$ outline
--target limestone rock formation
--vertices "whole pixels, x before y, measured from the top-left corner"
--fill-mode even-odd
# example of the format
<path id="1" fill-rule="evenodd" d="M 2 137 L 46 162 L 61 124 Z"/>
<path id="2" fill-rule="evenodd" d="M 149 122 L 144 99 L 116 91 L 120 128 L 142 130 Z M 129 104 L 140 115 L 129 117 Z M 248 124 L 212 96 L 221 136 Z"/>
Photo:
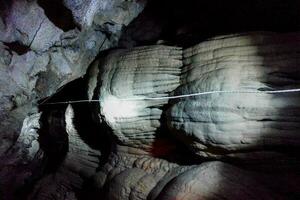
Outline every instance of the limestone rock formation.
<path id="1" fill-rule="evenodd" d="M 114 51 L 94 63 L 89 70 L 89 80 L 88 95 L 90 99 L 99 100 L 99 107 L 92 111 L 100 115 L 101 122 L 106 124 L 112 129 L 113 145 L 108 160 L 95 175 L 95 185 L 106 199 L 185 199 L 271 199 L 294 198 L 299 197 L 299 187 L 288 181 L 292 173 L 294 182 L 300 182 L 300 176 L 296 173 L 299 168 L 298 156 L 292 152 L 299 148 L 297 104 L 300 97 L 298 93 L 267 94 L 262 91 L 298 88 L 299 33 L 277 34 L 262 32 L 245 34 L 229 35 L 215 38 L 183 50 L 183 64 L 180 59 L 181 53 L 178 49 L 161 45 Z M 169 130 L 163 129 L 168 135 L 169 143 L 160 145 L 166 148 L 176 145 L 176 140 L 171 140 L 171 134 L 192 151 L 180 152 L 186 161 L 190 155 L 201 158 L 190 163 L 180 163 L 178 157 L 174 160 L 170 159 L 176 152 L 172 149 L 162 156 L 153 153 L 157 139 L 167 121 Z M 170 99 L 161 97 L 170 97 L 208 91 L 234 91 L 230 93 L 216 93 L 199 96 Z M 220 159 L 233 162 L 236 166 L 223 162 L 212 162 L 201 159 Z M 157 113 L 148 111 L 148 109 L 161 109 L 163 104 L 165 108 Z M 159 119 L 166 113 L 166 121 Z M 247 91 L 251 93 L 240 93 L 236 91 Z M 269 181 L 273 178 L 279 181 Z"/>
<path id="2" fill-rule="evenodd" d="M 279 94 L 245 93 L 235 92 L 231 93 L 218 93 L 181 99 L 174 102 L 168 113 L 169 127 L 176 132 L 177 136 L 199 156 L 214 158 L 247 156 L 252 157 L 267 154 L 275 154 L 287 148 L 291 149 L 299 147 L 300 141 L 298 130 L 300 125 L 298 112 L 300 108 L 298 104 L 300 97 L 299 93 L 283 93 Z M 214 38 L 184 50 L 184 56 L 180 87 L 173 92 L 177 95 L 213 91 L 248 91 L 256 92 L 299 88 L 300 40 L 299 33 L 284 34 L 262 33 L 251 33 L 253 34 L 231 35 Z"/>
<path id="3" fill-rule="evenodd" d="M 35 165 L 40 166 L 41 151 L 34 157 L 34 161 L 26 158 L 34 155 L 34 151 L 39 148 L 36 144 L 37 140 L 25 139 L 34 136 L 31 131 L 21 131 L 26 129 L 25 119 L 30 119 L 38 113 L 37 101 L 45 102 L 66 84 L 84 75 L 89 65 L 101 50 L 116 46 L 123 28 L 142 11 L 145 5 L 145 1 L 99 0 L 86 2 L 74 0 L 65 1 L 23 0 L 12 1 L 0 0 L 0 7 L 0 125 L 0 159 L 2 160 L 0 172 L 0 199 L 17 199 L 11 195 L 17 193 L 16 189 L 28 183 L 27 179 L 35 169 Z M 38 170 L 32 179 L 36 180 L 40 173 Z M 16 176 L 11 174 L 20 174 L 16 179 Z M 33 163 L 24 165 L 19 163 Z M 44 188 L 46 184 L 42 184 Z"/>
<path id="4" fill-rule="evenodd" d="M 110 53 L 107 57 L 100 59 L 98 66 L 94 66 L 99 68 L 98 83 L 100 86 L 94 92 L 94 99 L 99 99 L 100 103 L 100 113 L 102 120 L 106 122 L 112 129 L 120 144 L 127 146 L 135 147 L 141 149 L 149 149 L 154 142 L 160 138 L 158 130 L 161 126 L 161 122 L 163 106 L 168 103 L 168 99 L 159 99 L 155 101 L 151 100 L 142 100 L 146 97 L 167 97 L 169 93 L 179 86 L 179 81 L 180 67 L 182 66 L 181 57 L 182 53 L 181 48 L 157 45 L 159 46 L 155 46 L 139 47 L 127 50 L 117 50 Z M 91 79 L 89 88 L 93 88 Z"/>
<path id="5" fill-rule="evenodd" d="M 299 93 L 265 93 L 267 91 L 299 88 L 299 61 L 300 49 L 299 16 L 297 0 L 287 1 L 258 0 L 244 1 L 150 0 L 43 0 L 0 0 L 0 200 L 26 199 L 51 200 L 110 199 L 114 200 L 229 199 L 300 199 L 299 122 Z M 230 92 L 216 92 L 200 96 L 180 96 L 194 93 L 218 90 Z M 276 32 L 246 32 L 259 30 Z"/>
<path id="6" fill-rule="evenodd" d="M 202 199 L 276 199 L 280 199 L 266 189 L 264 185 L 257 180 L 257 174 L 252 174 L 230 165 L 220 162 L 207 162 L 198 166 L 194 166 L 190 169 L 172 179 L 163 189 L 157 199 L 160 200 L 183 199 L 187 200 Z"/>
<path id="7" fill-rule="evenodd" d="M 71 105 L 68 105 L 63 118 L 59 118 L 58 116 L 49 116 L 50 118 L 57 117 L 56 119 L 47 119 L 52 121 L 47 133 L 43 133 L 44 137 L 40 137 L 39 141 L 43 147 L 46 157 L 48 156 L 46 161 L 47 165 L 42 165 L 48 173 L 36 182 L 28 198 L 31 199 L 45 199 L 45 200 L 53 198 L 58 199 L 76 199 L 75 196 L 76 190 L 80 190 L 84 185 L 84 181 L 92 177 L 96 172 L 101 154 L 98 150 L 91 147 L 82 139 L 74 126 L 74 111 Z M 59 127 L 60 122 L 66 125 L 61 128 L 65 128 L 66 135 L 68 143 L 66 152 L 59 150 L 63 140 L 56 140 L 56 145 L 50 145 L 55 149 L 49 150 L 52 147 L 45 148 L 46 145 L 55 137 L 54 134 L 62 134 L 63 132 L 56 133 L 55 131 L 58 131 L 55 126 Z M 55 171 L 49 174 L 49 164 L 56 162 L 60 165 L 55 166 Z M 58 154 L 66 154 L 61 161 L 61 155 Z M 55 136 L 59 138 L 63 136 Z M 65 120 L 62 122 L 59 120 Z"/>

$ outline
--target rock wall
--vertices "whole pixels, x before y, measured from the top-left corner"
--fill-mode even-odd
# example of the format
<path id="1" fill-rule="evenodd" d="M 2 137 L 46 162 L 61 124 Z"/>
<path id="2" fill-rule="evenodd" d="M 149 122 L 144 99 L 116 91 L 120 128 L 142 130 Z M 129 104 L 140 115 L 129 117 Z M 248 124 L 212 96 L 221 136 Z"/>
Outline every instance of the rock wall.
<path id="1" fill-rule="evenodd" d="M 261 151 L 265 151 L 269 153 L 285 148 L 299 147 L 300 138 L 297 133 L 299 128 L 298 103 L 300 99 L 298 93 L 267 94 L 230 92 L 231 91 L 262 91 L 292 89 L 299 87 L 299 67 L 300 39 L 298 33 L 290 34 L 254 33 L 255 34 L 236 35 L 214 38 L 184 50 L 184 65 L 181 76 L 181 86 L 173 92 L 178 95 L 211 91 L 229 91 L 228 93 L 218 93 L 196 97 L 181 99 L 173 104 L 167 118 L 171 127 L 184 142 L 188 143 L 196 154 L 206 157 L 243 156 L 244 152 L 248 155 L 252 152 L 256 154 Z"/>
<path id="2" fill-rule="evenodd" d="M 299 187 L 293 183 L 300 182 L 298 171 L 300 166 L 299 157 L 296 153 L 299 149 L 299 120 L 298 112 L 299 92 L 289 93 L 266 93 L 270 91 L 299 88 L 299 33 L 279 34 L 267 32 L 255 32 L 242 34 L 229 35 L 212 38 L 197 45 L 183 50 L 161 45 L 140 47 L 126 50 L 111 51 L 92 66 L 91 72 L 98 72 L 97 78 L 91 76 L 89 88 L 94 88 L 93 99 L 99 100 L 99 107 L 92 111 L 98 114 L 100 122 L 107 124 L 111 129 L 113 146 L 108 160 L 95 175 L 95 185 L 105 199 L 220 199 L 295 199 L 299 197 Z M 202 92 L 211 92 L 216 91 L 210 94 L 194 96 L 181 96 Z M 167 135 L 165 143 L 159 143 L 162 134 Z M 164 154 L 155 154 L 155 149 L 165 149 Z M 155 108 L 158 112 L 148 111 Z M 179 146 L 178 141 L 186 146 Z M 199 159 L 190 160 L 191 156 Z M 273 178 L 279 181 L 269 181 Z"/>
<path id="3" fill-rule="evenodd" d="M 38 113 L 37 104 L 39 100 L 44 101 L 68 83 L 84 75 L 87 68 L 100 51 L 116 46 L 123 29 L 142 11 L 145 5 L 144 1 L 103 0 L 79 1 L 68 0 L 64 1 L 22 0 L 7 1 L 1 0 L 0 4 L 0 122 L 0 158 L 5 162 L 1 162 L 0 179 L 0 194 L 3 194 L 3 198 L 9 197 L 15 188 L 23 184 L 30 175 L 19 163 L 32 161 L 26 157 L 34 156 L 30 148 L 36 148 L 36 140 L 25 139 L 30 132 L 24 134 L 18 138 L 25 125 L 23 123 L 24 119 L 33 118 Z M 19 174 L 15 183 L 11 185 L 9 191 L 5 191 L 10 183 L 7 176 L 8 168 L 11 174 Z M 21 151 L 15 150 L 19 148 L 24 149 Z"/>
<path id="4" fill-rule="evenodd" d="M 266 90 L 299 88 L 299 31 L 299 2 L 295 0 L 289 2 L 278 0 L 225 1 L 219 0 L 205 1 L 155 0 L 149 1 L 146 8 L 146 0 L 0 0 L 0 199 L 8 200 L 21 199 L 125 199 L 163 199 L 300 199 L 299 155 L 299 118 L 298 112 L 299 93 L 281 94 L 260 93 Z M 168 100 L 171 96 L 212 90 L 247 90 L 259 93 L 218 93 L 202 96 Z M 56 102 L 82 99 L 86 101 L 68 104 Z M 239 33 L 252 30 L 277 31 L 277 33 L 263 32 Z M 227 33 L 238 33 L 234 34 L 216 37 Z M 292 32 L 286 35 L 278 32 Z M 99 102 L 87 102 L 92 99 Z"/>

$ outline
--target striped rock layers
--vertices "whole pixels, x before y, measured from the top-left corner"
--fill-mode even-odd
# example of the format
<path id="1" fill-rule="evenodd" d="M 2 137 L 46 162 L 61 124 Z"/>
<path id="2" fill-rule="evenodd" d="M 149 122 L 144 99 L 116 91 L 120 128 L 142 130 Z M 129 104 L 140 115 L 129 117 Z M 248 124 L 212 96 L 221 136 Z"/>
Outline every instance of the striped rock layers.
<path id="1" fill-rule="evenodd" d="M 249 93 L 217 93 L 182 99 L 174 102 L 167 115 L 169 126 L 178 137 L 184 142 L 197 154 L 203 157 L 219 158 L 226 157 L 257 157 L 261 158 L 275 154 L 276 151 L 299 146 L 300 142 L 299 130 L 300 126 L 300 93 L 267 94 Z M 232 35 L 214 38 L 184 50 L 183 54 L 184 58 L 180 86 L 173 92 L 177 95 L 210 91 L 234 91 L 238 90 L 249 91 L 281 90 L 300 87 L 300 34 L 289 34 L 253 33 L 241 35 Z"/>
<path id="2" fill-rule="evenodd" d="M 299 88 L 300 34 L 250 33 L 213 38 L 183 51 L 179 48 L 159 45 L 123 50 L 115 50 L 95 61 L 89 71 L 88 98 L 98 101 L 95 116 L 110 127 L 114 145 L 106 163 L 101 166 L 94 177 L 96 187 L 105 199 L 146 199 L 153 200 L 184 199 L 298 199 L 300 176 L 296 173 L 300 165 L 296 157 L 292 152 L 299 147 L 300 139 L 298 132 L 300 125 L 299 110 L 300 94 L 294 93 L 266 94 L 261 91 Z M 157 98 L 189 94 L 209 91 L 235 91 L 228 93 L 216 93 L 177 99 Z M 180 149 L 178 141 L 184 144 L 190 151 L 176 151 L 173 149 L 162 156 L 153 153 L 157 149 L 174 147 Z M 218 161 L 206 161 L 202 159 L 233 161 L 227 158 L 234 158 L 234 165 Z M 160 143 L 163 134 L 166 142 Z M 185 162 L 177 160 L 181 155 Z M 252 93 L 240 93 L 236 91 L 247 91 Z M 177 138 L 177 143 L 173 140 L 172 135 Z M 157 99 L 144 99 L 153 96 Z M 173 157 L 179 152 L 179 157 Z"/>
<path id="3" fill-rule="evenodd" d="M 161 126 L 162 107 L 168 103 L 168 99 L 149 101 L 142 100 L 139 98 L 150 97 L 167 97 L 169 93 L 179 86 L 179 81 L 180 69 L 182 65 L 182 52 L 181 48 L 165 46 L 154 46 L 140 47 L 129 50 L 116 50 L 112 52 L 98 63 L 96 62 L 91 68 L 90 73 L 94 74 L 98 72 L 98 77 L 95 76 L 90 79 L 89 86 L 89 98 L 100 99 L 100 118 L 106 122 L 111 128 L 119 144 L 149 150 L 155 140 L 159 137 L 156 133 Z"/>

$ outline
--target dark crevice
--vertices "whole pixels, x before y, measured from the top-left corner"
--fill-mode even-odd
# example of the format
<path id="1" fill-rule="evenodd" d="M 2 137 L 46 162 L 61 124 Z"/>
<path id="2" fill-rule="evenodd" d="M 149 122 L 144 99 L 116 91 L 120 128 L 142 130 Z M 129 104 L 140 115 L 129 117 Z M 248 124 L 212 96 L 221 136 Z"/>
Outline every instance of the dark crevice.
<path id="1" fill-rule="evenodd" d="M 0 18 L 1 16 L 4 20 L 5 18 L 9 13 L 11 7 L 13 3 L 13 1 L 1 0 L 0 1 Z M 5 24 L 5 19 L 4 22 Z"/>
<path id="2" fill-rule="evenodd" d="M 110 148 L 110 140 L 108 132 L 111 130 L 108 127 L 102 124 L 98 123 L 97 119 L 92 114 L 92 109 L 97 109 L 98 105 L 95 103 L 82 102 L 84 103 L 71 103 L 74 111 L 74 120 L 73 122 L 76 129 L 82 140 L 90 146 L 91 148 L 100 150 L 101 156 L 100 163 L 108 156 Z M 40 99 L 40 102 L 44 102 L 40 106 L 40 111 L 52 111 L 61 112 L 65 113 L 66 108 L 68 104 L 48 104 L 46 103 L 64 102 L 80 100 L 87 100 L 88 98 L 86 94 L 85 80 L 83 78 L 79 78 L 67 84 L 57 93 L 50 98 L 45 101 Z M 64 115 L 60 118 L 64 119 Z"/>
<path id="3" fill-rule="evenodd" d="M 110 148 L 109 138 L 106 138 L 107 134 L 108 128 L 98 123 L 95 118 L 92 114 L 92 109 L 98 109 L 96 103 L 81 102 L 83 103 L 71 103 L 74 111 L 74 120 L 73 122 L 78 133 L 83 140 L 91 147 L 95 149 L 100 149 L 101 153 L 108 152 L 107 148 L 111 149 Z M 62 112 L 64 113 L 68 104 L 67 103 L 68 101 L 87 100 L 88 98 L 86 94 L 85 80 L 83 78 L 79 78 L 63 86 L 63 89 L 59 90 L 59 92 L 55 94 L 50 98 L 45 101 L 40 99 L 41 106 L 40 104 L 40 111 L 51 111 L 55 110 L 58 112 Z M 66 104 L 46 104 L 49 103 L 54 103 L 56 102 L 66 102 Z"/>
<path id="4" fill-rule="evenodd" d="M 179 164 L 180 165 L 191 165 L 200 164 L 204 160 L 197 157 L 199 156 L 195 156 L 194 153 L 177 138 L 176 139 L 176 134 L 172 133 L 167 125 L 167 118 L 166 114 L 168 109 L 170 108 L 170 104 L 165 104 L 161 109 L 163 110 L 162 115 L 160 119 L 161 126 L 157 131 L 158 138 L 157 139 L 153 144 L 155 151 L 159 150 L 162 151 L 169 151 L 169 153 L 165 155 L 159 156 L 155 156 L 156 152 L 150 152 L 154 155 L 152 156 L 157 157 L 166 160 L 170 162 Z"/>
<path id="5" fill-rule="evenodd" d="M 74 22 L 72 13 L 69 9 L 65 7 L 62 0 L 50 0 L 52 1 L 46 0 L 37 0 L 38 4 L 44 9 L 45 14 L 49 19 L 52 23 L 64 31 L 68 31 L 77 28 L 79 28 L 75 22 Z"/>
<path id="6" fill-rule="evenodd" d="M 64 110 L 62 106 L 61 109 L 43 110 L 43 112 L 40 121 L 41 127 L 39 130 L 39 138 L 38 140 L 41 148 L 45 154 L 47 161 L 46 173 L 52 173 L 56 171 L 63 161 L 68 151 L 68 135 L 65 128 Z"/>
<path id="7" fill-rule="evenodd" d="M 68 136 L 65 129 L 65 112 L 68 104 L 46 104 L 48 103 L 63 102 L 81 100 L 87 99 L 85 83 L 86 79 L 80 78 L 67 84 L 50 98 L 44 100 L 40 100 L 41 105 L 38 108 L 43 112 L 40 139 L 41 147 L 46 153 L 48 159 L 47 172 L 54 172 L 57 167 L 60 166 L 62 160 L 64 159 L 68 149 Z M 80 137 L 84 142 L 92 148 L 100 150 L 101 154 L 99 162 L 99 167 L 103 165 L 106 161 L 110 152 L 111 144 L 111 140 L 108 133 L 110 129 L 104 125 L 97 122 L 98 121 L 92 117 L 92 109 L 97 109 L 97 105 L 86 103 L 77 103 L 71 104 L 74 111 L 74 120 L 73 122 Z M 95 188 L 92 187 L 92 182 L 88 179 L 84 179 L 84 184 L 82 189 L 76 193 L 78 199 L 93 199 L 95 192 Z M 56 154 L 56 160 L 49 160 L 53 157 L 54 159 Z"/>
<path id="8" fill-rule="evenodd" d="M 255 31 L 290 32 L 300 30 L 300 17 L 299 13 L 300 1 L 296 0 L 287 1 L 283 0 L 246 0 L 242 1 L 236 0 L 212 0 L 208 1 L 190 0 L 183 1 L 177 0 L 167 0 L 163 1 L 157 0 L 151 0 L 147 5 L 143 12 L 124 29 L 120 42 L 120 46 L 138 46 L 152 44 L 159 40 L 163 40 L 167 44 L 188 47 L 207 39 L 219 35 Z"/>
<path id="9" fill-rule="evenodd" d="M 40 158 L 34 160 L 35 162 L 29 164 L 32 165 L 37 165 L 36 167 L 30 166 L 35 169 L 33 174 L 28 178 L 18 190 L 16 194 L 18 199 L 27 199 L 33 191 L 36 184 L 46 176 L 50 174 L 54 174 L 62 164 L 67 154 L 68 150 L 68 136 L 65 129 L 64 108 L 61 106 L 60 108 L 52 109 L 43 109 L 43 111 L 39 122 L 40 124 L 40 128 L 38 131 L 39 136 L 38 140 L 40 147 L 39 154 L 38 152 Z M 40 162 L 36 164 L 37 161 Z"/>
<path id="10" fill-rule="evenodd" d="M 17 53 L 18 55 L 22 55 L 25 54 L 31 50 L 29 46 L 24 45 L 16 41 L 17 42 L 5 43 L 7 42 L 2 43 L 9 48 L 6 49 L 11 52 L 13 51 Z"/>

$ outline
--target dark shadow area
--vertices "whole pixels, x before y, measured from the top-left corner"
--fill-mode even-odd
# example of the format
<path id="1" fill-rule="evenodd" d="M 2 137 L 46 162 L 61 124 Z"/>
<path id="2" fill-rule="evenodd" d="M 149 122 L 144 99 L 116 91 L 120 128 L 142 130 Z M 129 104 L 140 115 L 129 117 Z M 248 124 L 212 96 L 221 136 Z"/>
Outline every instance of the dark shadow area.
<path id="1" fill-rule="evenodd" d="M 159 40 L 164 40 L 166 44 L 175 45 L 186 47 L 196 44 L 208 38 L 218 35 L 242 32 L 257 31 L 291 32 L 299 30 L 300 26 L 300 1 L 296 0 L 284 1 L 286 0 L 244 0 L 246 1 L 230 0 L 226 1 L 222 0 L 201 1 L 195 0 L 188 0 L 184 1 L 176 0 L 167 0 L 163 1 L 155 0 L 151 0 L 147 5 L 143 12 L 135 19 L 131 23 L 124 31 L 120 41 L 120 46 L 136 46 L 153 44 Z"/>
<path id="2" fill-rule="evenodd" d="M 166 112 L 169 108 L 171 104 L 166 104 L 166 105 L 162 107 L 163 113 L 160 120 L 162 126 L 158 129 L 156 134 L 157 136 L 156 140 L 153 145 L 153 152 L 150 152 L 154 155 L 152 156 L 163 159 L 173 163 L 176 163 L 180 165 L 194 165 L 199 164 L 205 160 L 203 159 L 202 159 L 197 156 L 195 156 L 193 152 L 188 148 L 171 133 L 169 128 L 167 126 Z"/>
<path id="3" fill-rule="evenodd" d="M 300 126 L 300 95 L 297 91 L 296 93 L 289 93 L 269 94 L 268 97 L 276 109 L 276 113 L 272 115 L 267 114 L 273 109 L 267 106 L 264 111 L 268 117 L 262 118 L 256 122 L 264 124 L 264 128 L 274 129 L 274 133 L 270 133 L 265 137 L 258 138 L 258 143 L 256 150 L 277 154 L 277 156 L 271 157 L 251 163 L 251 160 L 241 160 L 238 162 L 231 162 L 245 169 L 259 172 L 266 176 L 272 177 L 273 179 L 265 177 L 260 180 L 263 184 L 269 187 L 270 191 L 287 199 L 296 200 L 300 199 L 300 157 L 299 152 L 300 150 L 298 133 Z M 272 47 L 266 45 L 258 46 L 256 54 L 262 57 L 261 69 L 263 75 L 256 81 L 263 83 L 264 87 L 256 88 L 260 91 L 269 91 L 300 88 L 300 70 L 299 66 L 300 62 L 300 47 L 299 37 L 290 34 L 289 38 L 280 40 L 277 36 L 268 42 L 276 45 L 288 40 L 288 44 Z M 278 140 L 279 144 L 275 143 L 271 144 L 267 141 L 264 145 L 263 140 Z M 263 67 L 269 68 L 268 73 L 263 72 Z M 279 103 L 284 101 L 284 105 Z M 293 9 L 299 9 L 299 6 Z M 254 37 L 252 41 L 256 42 Z M 295 27 L 299 28 L 299 24 Z M 295 21 L 291 21 L 293 24 Z M 295 135 L 290 135 L 292 133 Z M 269 131 L 264 129 L 262 130 Z"/>
<path id="4" fill-rule="evenodd" d="M 45 152 L 47 156 L 47 166 L 46 171 L 53 172 L 60 166 L 66 155 L 68 150 L 68 134 L 66 133 L 65 116 L 65 112 L 68 104 L 55 104 L 57 102 L 62 102 L 82 100 L 87 100 L 86 90 L 86 81 L 83 77 L 71 82 L 66 85 L 50 98 L 46 100 L 40 100 L 40 109 L 43 113 L 41 121 L 42 123 L 40 134 L 40 143 L 41 147 Z M 94 116 L 92 112 L 97 112 L 96 110 L 92 111 L 92 109 L 97 109 L 97 103 L 93 102 L 93 103 L 84 102 L 82 103 L 71 103 L 74 111 L 74 120 L 73 122 L 78 133 L 82 140 L 92 148 L 100 150 L 101 156 L 99 159 L 99 167 L 101 167 L 106 161 L 110 152 L 111 144 L 111 139 L 108 134 L 109 128 L 104 124 L 100 124 Z M 92 186 L 91 180 L 84 180 L 83 186 L 82 190 L 75 192 L 79 199 L 93 199 L 96 192 Z M 54 103 L 54 104 L 46 104 L 48 103 Z"/>
<path id="5" fill-rule="evenodd" d="M 25 54 L 31 50 L 30 47 L 19 43 L 20 42 L 15 41 L 17 42 L 5 43 L 7 42 L 2 43 L 9 48 L 6 49 L 11 53 L 13 51 L 17 53 L 18 55 L 22 55 Z"/>
<path id="6" fill-rule="evenodd" d="M 69 9 L 65 7 L 62 0 L 50 0 L 52 1 L 46 0 L 37 0 L 38 4 L 44 9 L 45 14 L 52 23 L 64 31 L 68 31 L 77 28 L 79 28 L 73 19 L 72 13 Z"/>
<path id="7" fill-rule="evenodd" d="M 77 103 L 71 103 L 74 110 L 74 125 L 80 136 L 88 145 L 95 149 L 98 149 L 105 152 L 106 151 L 107 144 L 109 144 L 106 139 L 103 133 L 106 131 L 104 126 L 103 128 L 96 120 L 98 119 L 93 118 L 92 110 L 95 106 L 90 104 L 97 104 L 97 102 L 90 103 L 88 102 L 79 102 Z M 69 83 L 59 90 L 59 92 L 54 95 L 46 101 L 40 100 L 41 104 L 40 105 L 40 110 L 44 112 L 50 110 L 50 112 L 63 112 L 64 115 L 69 100 L 70 101 L 87 100 L 88 98 L 86 94 L 86 83 L 83 78 L 79 78 Z M 67 102 L 64 104 L 54 104 L 57 102 Z M 53 104 L 46 104 L 48 103 L 55 103 Z M 97 112 L 96 110 L 93 112 Z"/>
<path id="8" fill-rule="evenodd" d="M 40 148 L 34 159 L 29 163 L 20 164 L 18 172 L 22 172 L 22 168 L 26 170 L 27 169 L 31 169 L 32 174 L 26 178 L 18 188 L 14 195 L 13 199 L 18 199 L 23 200 L 27 199 L 33 190 L 36 184 L 44 177 L 50 174 L 55 174 L 58 169 L 61 165 L 68 151 L 68 136 L 65 129 L 64 113 L 64 109 L 61 105 L 59 109 L 51 110 L 52 109 L 43 110 L 40 120 L 40 125 L 41 127 L 38 131 L 39 136 L 38 140 Z"/>
<path id="9" fill-rule="evenodd" d="M 86 142 L 92 147 L 101 150 L 101 156 L 100 165 L 105 164 L 110 152 L 112 143 L 111 128 L 107 124 L 100 121 L 99 115 L 100 107 L 98 102 L 93 102 L 89 103 L 76 104 L 72 105 L 74 109 L 75 115 L 74 123 L 79 133 Z M 77 94 L 80 90 L 81 96 L 77 99 L 83 99 L 88 100 L 88 85 L 89 77 L 87 72 L 83 79 L 79 79 L 77 86 L 73 87 L 72 91 L 76 91 Z M 92 99 L 96 101 L 99 97 L 100 87 L 99 80 L 95 89 L 94 88 Z M 110 50 L 105 50 L 99 53 L 95 59 L 101 62 L 101 58 L 105 57 L 113 49 L 108 49 Z M 91 70 L 89 68 L 87 71 Z"/>
<path id="10" fill-rule="evenodd" d="M 246 138 L 251 138 L 248 143 L 242 143 L 233 150 L 229 148 L 226 150 L 222 144 L 215 143 L 211 147 L 208 142 L 204 144 L 210 152 L 225 157 L 216 160 L 231 164 L 242 169 L 253 173 L 253 179 L 265 187 L 272 199 L 288 199 L 295 200 L 300 199 L 300 159 L 299 154 L 300 148 L 299 144 L 300 112 L 300 95 L 297 91 L 297 93 L 258 94 L 253 94 L 257 104 L 250 105 L 243 110 L 240 115 L 246 123 L 240 130 L 240 135 Z M 242 55 L 237 51 L 232 51 L 231 55 L 227 55 L 217 54 L 225 60 L 231 57 L 238 59 L 235 67 L 243 67 L 246 63 L 250 73 L 241 73 L 240 77 L 234 77 L 234 74 L 224 77 L 228 80 L 232 79 L 245 83 L 240 86 L 249 86 L 252 90 L 263 91 L 269 91 L 300 88 L 300 70 L 299 65 L 300 61 L 299 34 L 291 34 L 288 36 L 274 34 L 267 39 L 261 40 L 254 36 L 249 38 L 252 44 L 244 46 L 254 48 L 252 51 L 242 51 Z M 217 182 L 221 190 L 216 189 L 213 193 L 220 194 L 230 194 L 232 190 L 231 182 L 222 178 L 230 176 L 229 172 L 222 167 L 217 169 L 221 180 Z M 249 176 L 243 176 L 239 179 L 234 180 L 236 184 L 243 185 Z M 230 142 L 231 134 L 230 130 L 224 130 L 224 134 L 228 134 L 229 143 L 224 145 L 237 144 Z M 249 199 L 251 198 L 241 191 L 240 199 Z M 214 111 L 217 107 L 211 107 L 213 115 L 223 117 Z M 234 133 L 236 124 L 233 119 L 232 127 Z M 260 193 L 255 193 L 254 197 L 259 199 Z M 214 134 L 213 130 L 208 129 L 208 134 Z M 222 67 L 222 60 L 218 64 Z M 231 66 L 224 64 L 224 66 L 230 68 Z M 255 72 L 254 76 L 248 75 Z M 218 60 L 220 57 L 212 58 Z M 218 126 L 217 122 L 213 122 Z"/>
<path id="11" fill-rule="evenodd" d="M 1 16 L 4 20 L 8 14 L 12 5 L 13 1 L 1 0 L 0 1 L 0 18 Z M 4 21 L 5 24 L 5 19 Z"/>
<path id="12" fill-rule="evenodd" d="M 40 147 L 43 151 L 47 160 L 47 164 L 45 173 L 52 173 L 56 171 L 63 161 L 68 151 L 69 146 L 68 145 L 68 135 L 65 128 L 66 127 L 65 120 L 65 115 L 64 111 L 65 111 L 63 106 L 60 106 L 55 109 L 51 110 L 43 110 L 43 112 L 40 121 L 41 127 L 39 131 L 39 141 Z"/>

